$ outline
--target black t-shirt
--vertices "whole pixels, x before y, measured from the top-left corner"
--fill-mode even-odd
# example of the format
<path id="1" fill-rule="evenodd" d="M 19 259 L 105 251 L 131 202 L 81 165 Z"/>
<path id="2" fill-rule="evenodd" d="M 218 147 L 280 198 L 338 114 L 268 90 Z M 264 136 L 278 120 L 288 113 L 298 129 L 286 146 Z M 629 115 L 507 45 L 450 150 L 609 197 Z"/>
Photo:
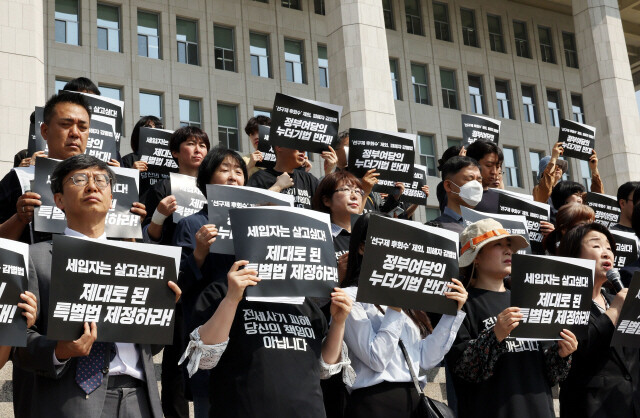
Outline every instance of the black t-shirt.
<path id="1" fill-rule="evenodd" d="M 333 238 L 333 242 L 336 258 L 337 259 L 345 253 L 349 251 L 349 244 L 351 235 L 352 234 L 344 229 L 343 228 L 338 235 Z"/>
<path id="2" fill-rule="evenodd" d="M 290 174 L 294 184 L 280 193 L 294 195 L 294 206 L 308 209 L 312 209 L 312 198 L 320 181 L 313 175 L 303 170 L 296 169 Z M 255 172 L 250 178 L 247 184 L 248 186 L 268 189 L 276 183 L 277 179 L 282 173 L 270 168 Z"/>
<path id="3" fill-rule="evenodd" d="M 539 342 L 516 340 L 507 341 L 509 352 L 502 354 L 496 362 L 493 375 L 488 379 L 478 383 L 471 383 L 454 374 L 454 382 L 458 403 L 458 413 L 461 418 L 467 417 L 508 418 L 512 417 L 533 418 L 554 417 L 551 388 L 545 373 L 545 360 L 542 346 Z M 446 358 L 450 370 L 455 370 L 455 366 L 470 341 L 476 339 L 481 332 L 494 326 L 497 315 L 510 305 L 510 291 L 499 292 L 470 288 L 468 299 L 463 308 L 466 314 L 455 341 Z"/>
<path id="4" fill-rule="evenodd" d="M 482 199 L 474 209 L 474 210 L 486 213 L 498 213 L 499 201 L 499 193 L 493 193 L 488 190 L 484 190 Z"/>
<path id="5" fill-rule="evenodd" d="M 300 417 L 325 418 L 325 413 L 320 385 L 319 364 L 322 341 L 327 331 L 327 323 L 319 308 L 308 297 L 302 305 L 278 303 L 250 302 L 243 298 L 237 308 L 229 336 L 229 342 L 216 367 L 211 370 L 210 390 L 211 416 L 222 417 Z M 215 283 L 207 287 L 200 296 L 195 307 L 196 322 L 203 323 L 211 317 L 226 294 L 226 285 Z"/>
<path id="6" fill-rule="evenodd" d="M 133 168 L 133 166 L 134 162 L 139 161 L 141 156 L 137 154 L 132 152 L 122 157 L 122 166 L 125 168 Z"/>
<path id="7" fill-rule="evenodd" d="M 158 182 L 145 192 L 141 199 L 145 205 L 147 213 L 147 216 L 143 222 L 143 226 L 149 224 L 160 201 L 167 196 L 172 195 L 171 190 L 170 179 L 165 179 Z M 176 225 L 173 221 L 173 215 L 169 215 L 165 220 L 162 226 L 162 236 L 159 243 L 165 245 L 171 245 L 176 226 Z"/>

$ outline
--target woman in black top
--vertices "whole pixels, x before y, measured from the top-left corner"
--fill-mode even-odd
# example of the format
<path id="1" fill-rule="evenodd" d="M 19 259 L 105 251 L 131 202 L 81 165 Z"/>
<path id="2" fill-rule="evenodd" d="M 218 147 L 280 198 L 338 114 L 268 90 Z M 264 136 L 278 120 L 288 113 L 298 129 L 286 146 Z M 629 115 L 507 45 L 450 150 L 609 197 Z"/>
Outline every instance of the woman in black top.
<path id="1" fill-rule="evenodd" d="M 122 157 L 122 166 L 126 168 L 134 168 L 140 171 L 147 171 L 147 163 L 143 161 L 140 161 L 140 155 L 138 154 L 139 136 L 140 127 L 147 127 L 161 129 L 163 128 L 162 120 L 154 116 L 142 116 L 133 128 L 130 139 L 130 144 L 133 152 Z"/>
<path id="2" fill-rule="evenodd" d="M 627 294 L 626 288 L 614 295 L 602 286 L 607 282 L 606 272 L 613 268 L 615 242 L 606 227 L 596 223 L 575 227 L 563 236 L 558 252 L 562 256 L 575 257 L 596 260 L 594 279 L 593 296 L 587 338 L 581 339 L 578 349 L 574 354 L 573 364 L 568 377 L 560 386 L 560 409 L 561 417 L 623 417 L 627 418 L 640 416 L 640 394 L 638 386 L 640 379 L 640 367 L 639 352 L 638 348 L 614 347 L 610 346 L 612 336 L 619 318 L 619 314 Z"/>

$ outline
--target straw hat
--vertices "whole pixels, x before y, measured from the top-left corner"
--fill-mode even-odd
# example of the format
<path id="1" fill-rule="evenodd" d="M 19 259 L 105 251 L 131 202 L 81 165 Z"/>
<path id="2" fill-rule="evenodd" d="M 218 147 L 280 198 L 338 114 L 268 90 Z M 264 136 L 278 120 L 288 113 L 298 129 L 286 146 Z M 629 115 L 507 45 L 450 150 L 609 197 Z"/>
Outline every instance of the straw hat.
<path id="1" fill-rule="evenodd" d="M 483 247 L 487 244 L 491 242 L 510 237 L 511 239 L 511 246 L 514 253 L 519 250 L 525 248 L 529 245 L 525 238 L 519 235 L 512 235 L 504 229 L 500 223 L 493 219 L 488 218 L 476 222 L 466 227 L 460 235 L 460 248 L 459 266 L 464 267 L 469 266 Z"/>

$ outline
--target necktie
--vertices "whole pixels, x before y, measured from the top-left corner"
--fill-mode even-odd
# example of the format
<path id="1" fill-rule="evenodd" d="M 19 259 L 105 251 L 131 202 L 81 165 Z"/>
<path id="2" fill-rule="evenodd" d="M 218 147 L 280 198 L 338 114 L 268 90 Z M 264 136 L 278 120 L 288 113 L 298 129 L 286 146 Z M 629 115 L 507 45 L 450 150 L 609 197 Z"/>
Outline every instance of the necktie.
<path id="1" fill-rule="evenodd" d="M 94 342 L 88 356 L 78 357 L 76 368 L 76 382 L 84 392 L 88 395 L 97 389 L 102 383 L 104 374 L 103 371 L 108 365 L 109 358 L 106 353 L 110 353 L 113 343 L 101 342 Z"/>

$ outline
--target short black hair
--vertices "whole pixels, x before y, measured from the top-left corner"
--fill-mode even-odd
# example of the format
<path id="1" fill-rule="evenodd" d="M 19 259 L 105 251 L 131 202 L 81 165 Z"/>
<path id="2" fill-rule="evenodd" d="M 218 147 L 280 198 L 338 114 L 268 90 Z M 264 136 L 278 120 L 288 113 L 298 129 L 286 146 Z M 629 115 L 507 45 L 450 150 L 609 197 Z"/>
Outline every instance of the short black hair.
<path id="1" fill-rule="evenodd" d="M 51 96 L 44 106 L 43 115 L 43 121 L 45 124 L 49 124 L 53 115 L 53 112 L 56 106 L 61 103 L 72 103 L 83 107 L 87 112 L 90 118 L 91 116 L 91 110 L 86 99 L 83 95 L 75 93 L 71 93 L 61 92 L 61 93 Z"/>
<path id="2" fill-rule="evenodd" d="M 451 158 L 455 156 L 458 156 L 462 147 L 463 146 L 457 145 L 455 145 L 450 147 L 445 150 L 442 156 L 443 157 L 438 160 L 438 167 L 437 167 L 439 171 L 442 171 L 443 169 L 444 164 Z"/>
<path id="3" fill-rule="evenodd" d="M 130 141 L 131 147 L 134 153 L 138 153 L 140 128 L 145 127 L 149 127 L 153 123 L 153 127 L 159 129 L 163 129 L 163 125 L 161 120 L 155 116 L 149 115 L 141 117 L 134 127 L 131 134 Z"/>
<path id="4" fill-rule="evenodd" d="M 217 169 L 228 156 L 232 157 L 240 166 L 243 172 L 245 185 L 248 179 L 248 174 L 246 164 L 241 156 L 235 151 L 221 146 L 217 146 L 211 149 L 200 164 L 196 181 L 198 187 L 205 197 L 206 195 L 206 187 L 209 183 L 212 176 Z"/>
<path id="5" fill-rule="evenodd" d="M 586 236 L 588 232 L 593 231 L 599 232 L 606 236 L 615 257 L 616 245 L 614 239 L 608 228 L 601 224 L 594 222 L 577 226 L 571 229 L 562 237 L 557 253 L 559 256 L 576 258 L 580 258 L 580 255 L 582 247 L 582 239 Z"/>
<path id="6" fill-rule="evenodd" d="M 96 95 L 101 95 L 101 94 L 97 86 L 89 79 L 85 77 L 78 77 L 66 83 L 62 90 L 68 91 L 79 92 L 87 92 Z"/>
<path id="7" fill-rule="evenodd" d="M 251 135 L 259 130 L 258 125 L 271 126 L 271 118 L 264 115 L 258 115 L 249 119 L 244 129 L 247 135 Z"/>
<path id="8" fill-rule="evenodd" d="M 577 193 L 585 193 L 586 189 L 582 184 L 572 181 L 561 181 L 554 187 L 551 194 L 551 198 L 554 208 L 558 211 L 565 203 L 566 199 L 573 195 Z"/>
<path id="9" fill-rule="evenodd" d="M 640 182 L 636 181 L 630 181 L 623 184 L 618 188 L 617 193 L 617 201 L 619 205 L 620 200 L 626 200 L 630 193 L 634 191 L 634 198 L 635 196 L 635 190 L 640 184 Z"/>
<path id="10" fill-rule="evenodd" d="M 208 151 L 210 148 L 210 142 L 207 134 L 201 129 L 197 127 L 193 126 L 184 126 L 174 131 L 169 140 L 169 147 L 170 151 L 178 153 L 180 150 L 180 145 L 184 142 L 193 137 L 204 142 Z"/>
<path id="11" fill-rule="evenodd" d="M 110 180 L 110 185 L 111 191 L 116 183 L 116 178 L 114 172 L 109 167 L 107 163 L 93 156 L 85 154 L 79 154 L 72 157 L 70 157 L 58 163 L 51 176 L 51 182 L 50 186 L 53 194 L 59 193 L 63 193 L 63 183 L 65 176 L 74 171 L 94 167 L 96 167 L 107 172 Z"/>
<path id="12" fill-rule="evenodd" d="M 479 162 L 485 155 L 495 153 L 498 157 L 498 162 L 501 164 L 505 158 L 501 149 L 498 145 L 493 142 L 484 140 L 477 140 L 471 144 L 467 148 L 466 155 L 474 159 Z"/>
<path id="13" fill-rule="evenodd" d="M 443 166 L 441 172 L 443 181 L 449 179 L 455 175 L 461 170 L 469 166 L 474 166 L 479 168 L 478 162 L 474 159 L 467 156 L 454 156 L 447 160 Z"/>

